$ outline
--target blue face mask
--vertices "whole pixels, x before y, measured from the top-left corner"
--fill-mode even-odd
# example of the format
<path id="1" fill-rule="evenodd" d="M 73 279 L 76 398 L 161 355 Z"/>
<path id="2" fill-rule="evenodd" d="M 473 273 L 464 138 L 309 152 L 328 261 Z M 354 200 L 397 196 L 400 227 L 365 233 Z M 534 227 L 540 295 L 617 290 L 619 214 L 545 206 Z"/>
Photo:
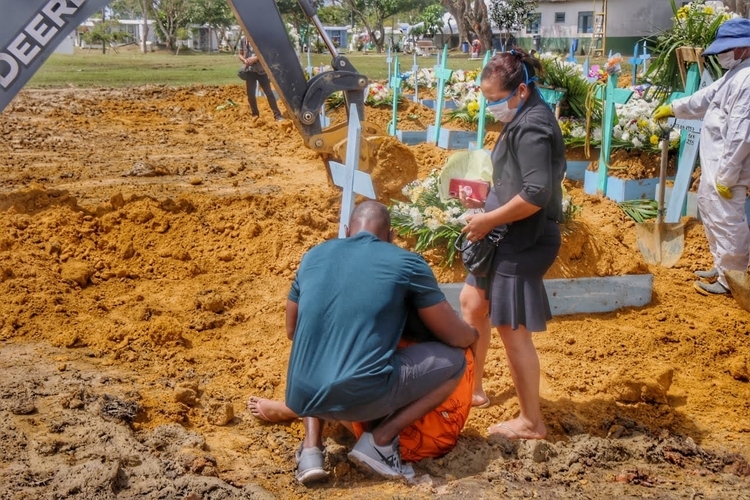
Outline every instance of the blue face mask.
<path id="1" fill-rule="evenodd" d="M 509 96 L 504 99 L 499 100 L 488 103 L 487 109 L 497 121 L 504 123 L 508 123 L 513 120 L 523 103 L 521 101 L 516 109 L 510 109 L 508 102 L 515 94 L 519 88 L 516 88 Z"/>

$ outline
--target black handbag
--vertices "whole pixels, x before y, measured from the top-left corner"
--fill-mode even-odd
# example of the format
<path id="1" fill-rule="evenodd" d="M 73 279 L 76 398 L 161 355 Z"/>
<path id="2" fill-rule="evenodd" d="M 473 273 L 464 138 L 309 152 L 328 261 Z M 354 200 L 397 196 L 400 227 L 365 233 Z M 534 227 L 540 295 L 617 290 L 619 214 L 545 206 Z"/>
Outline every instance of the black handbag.
<path id="1" fill-rule="evenodd" d="M 469 273 L 473 274 L 476 277 L 487 277 L 492 271 L 492 266 L 496 249 L 499 243 L 504 237 L 507 232 L 507 226 L 500 226 L 495 228 L 483 238 L 476 242 L 469 242 L 466 238 L 465 233 L 461 233 L 454 244 L 455 249 L 460 252 L 463 263 Z"/>
<path id="2" fill-rule="evenodd" d="M 247 81 L 249 77 L 249 74 L 253 71 L 248 67 L 244 67 L 238 71 L 238 77 L 243 80 Z"/>

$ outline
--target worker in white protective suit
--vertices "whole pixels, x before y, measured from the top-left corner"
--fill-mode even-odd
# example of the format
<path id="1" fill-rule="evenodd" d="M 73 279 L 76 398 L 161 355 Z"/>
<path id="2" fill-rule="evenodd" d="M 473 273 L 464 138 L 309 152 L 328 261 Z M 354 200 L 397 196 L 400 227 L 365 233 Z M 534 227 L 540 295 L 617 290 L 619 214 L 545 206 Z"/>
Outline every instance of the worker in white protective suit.
<path id="1" fill-rule="evenodd" d="M 716 278 L 715 282 L 695 281 L 694 288 L 704 295 L 730 293 L 724 273 L 729 270 L 746 272 L 750 259 L 750 231 L 744 209 L 750 182 L 750 19 L 736 18 L 727 21 L 719 27 L 715 41 L 703 52 L 703 56 L 716 55 L 721 66 L 727 70 L 721 78 L 692 95 L 657 108 L 653 116 L 657 120 L 672 116 L 682 119 L 703 119 L 700 142 L 700 157 L 701 173 L 698 194 L 698 206 L 715 267 L 707 271 L 697 271 L 696 275 L 709 280 Z"/>

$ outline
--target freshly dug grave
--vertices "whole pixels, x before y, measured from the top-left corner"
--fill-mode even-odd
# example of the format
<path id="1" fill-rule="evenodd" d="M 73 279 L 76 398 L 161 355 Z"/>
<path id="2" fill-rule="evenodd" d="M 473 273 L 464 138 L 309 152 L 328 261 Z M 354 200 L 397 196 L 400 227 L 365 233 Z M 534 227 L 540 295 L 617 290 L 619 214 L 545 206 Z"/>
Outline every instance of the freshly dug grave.
<path id="1" fill-rule="evenodd" d="M 305 148 L 292 126 L 274 123 L 262 98 L 260 119 L 251 121 L 242 88 L 238 87 L 150 88 L 26 91 L 0 116 L 0 272 L 0 419 L 0 479 L 7 497 L 113 498 L 139 495 L 144 498 L 330 498 L 410 498 L 483 496 L 612 498 L 625 496 L 743 498 L 749 487 L 746 450 L 750 444 L 748 350 L 750 316 L 727 297 L 703 297 L 692 291 L 693 271 L 710 267 L 711 260 L 700 223 L 687 221 L 685 253 L 673 270 L 645 266 L 637 252 L 632 224 L 612 202 L 570 189 L 582 215 L 565 228 L 565 245 L 549 277 L 607 276 L 651 271 L 655 276 L 652 304 L 606 314 L 557 317 L 535 338 L 542 364 L 542 407 L 551 435 L 539 443 L 514 443 L 485 436 L 488 425 L 513 416 L 519 409 L 498 338 L 494 339 L 484 376 L 492 407 L 473 412 L 456 449 L 444 458 L 418 464 L 419 485 L 382 481 L 351 468 L 345 454 L 354 441 L 338 425 L 325 428 L 332 480 L 310 490 L 296 484 L 292 472 L 302 424 L 264 425 L 244 410 L 248 395 L 283 398 L 289 345 L 284 332 L 284 300 L 300 258 L 308 248 L 337 234 L 340 194 L 329 185 L 321 161 Z M 380 167 L 414 161 L 398 178 L 381 178 L 394 186 L 441 165 L 448 153 L 426 145 L 408 148 L 383 142 Z M 460 280 L 461 272 L 440 266 L 437 255 L 426 255 L 443 281 Z M 240 105 L 216 110 L 229 99 Z"/>

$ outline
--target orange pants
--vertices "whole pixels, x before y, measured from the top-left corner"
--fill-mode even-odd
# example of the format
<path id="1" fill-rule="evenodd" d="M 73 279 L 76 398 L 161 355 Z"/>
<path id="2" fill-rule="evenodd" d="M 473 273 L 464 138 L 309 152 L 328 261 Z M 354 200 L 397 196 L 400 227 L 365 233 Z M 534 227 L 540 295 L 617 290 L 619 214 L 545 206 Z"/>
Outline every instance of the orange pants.
<path id="1" fill-rule="evenodd" d="M 455 447 L 459 435 L 468 417 L 471 408 L 474 380 L 474 362 L 472 352 L 466 349 L 466 369 L 455 391 L 439 406 L 409 426 L 400 433 L 399 437 L 401 458 L 405 461 L 414 462 L 431 457 L 440 457 L 448 453 Z M 364 430 L 362 424 L 354 422 L 352 427 L 358 439 Z M 402 348 L 410 344 L 402 340 L 397 347 Z"/>

